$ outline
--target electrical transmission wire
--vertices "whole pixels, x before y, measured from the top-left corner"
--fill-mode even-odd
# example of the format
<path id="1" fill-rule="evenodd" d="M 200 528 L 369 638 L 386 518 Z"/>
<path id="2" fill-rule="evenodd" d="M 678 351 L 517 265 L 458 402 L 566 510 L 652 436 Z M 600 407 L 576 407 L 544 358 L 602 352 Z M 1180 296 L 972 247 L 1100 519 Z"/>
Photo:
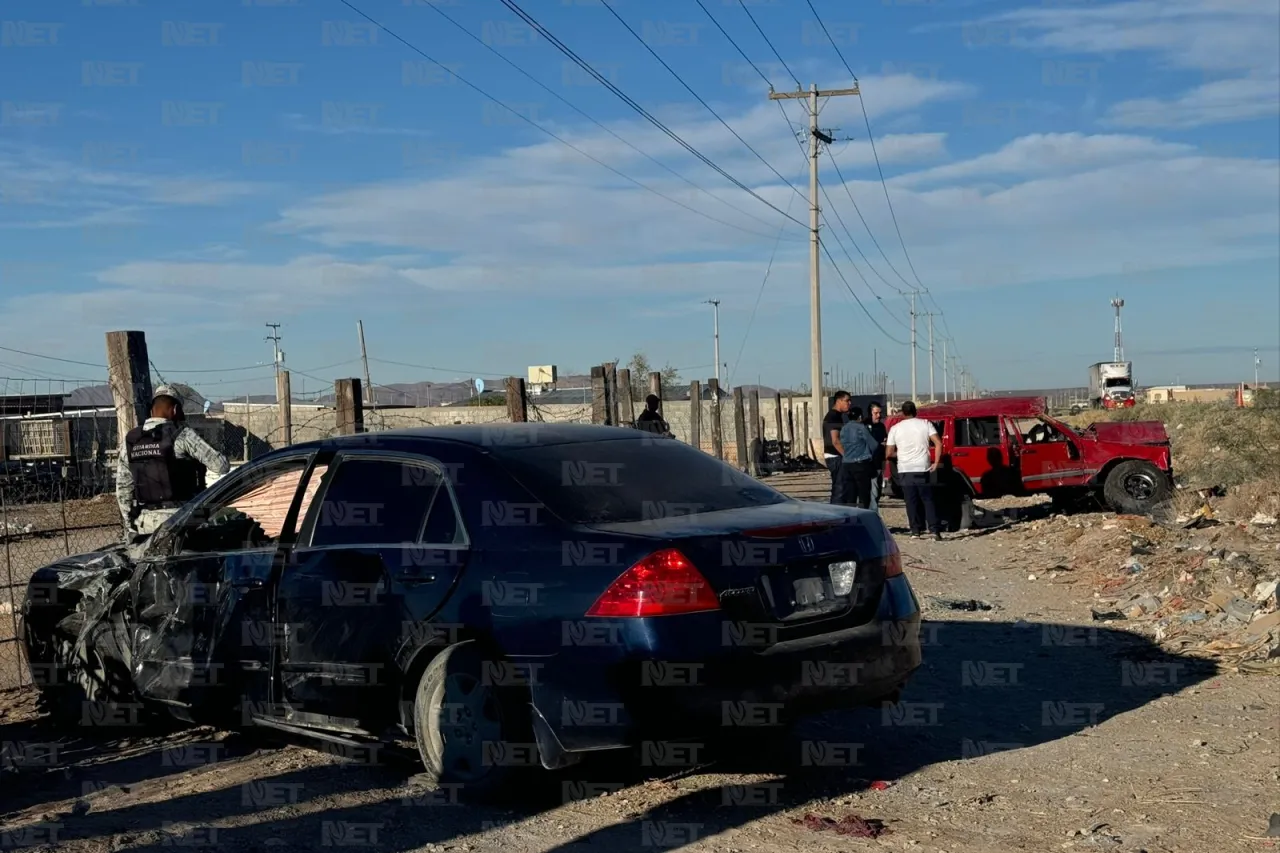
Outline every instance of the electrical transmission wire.
<path id="1" fill-rule="evenodd" d="M 611 5 L 606 3 L 605 7 L 651 55 L 706 109 L 740 142 L 764 165 L 796 194 L 803 198 L 803 194 L 752 146 L 713 108 L 656 52 L 634 28 L 629 25 Z M 509 7 L 514 6 L 514 0 L 501 0 Z"/>
<path id="2" fill-rule="evenodd" d="M 794 81 L 798 89 L 803 88 L 802 84 L 786 62 L 782 58 L 780 54 L 743 0 L 738 0 L 739 4 L 777 59 Z"/>
<path id="3" fill-rule="evenodd" d="M 762 299 L 765 288 L 769 279 L 783 231 L 779 230 L 779 239 L 775 241 L 752 311 L 750 315 L 740 348 L 727 377 L 727 381 L 732 387 L 732 380 L 733 374 L 739 364 L 751 331 L 753 323 Z M 788 198 L 788 213 L 794 198 Z"/>
<path id="4" fill-rule="evenodd" d="M 868 290 L 880 304 L 883 310 L 899 324 L 909 329 L 908 325 L 891 310 L 860 270 L 837 233 L 832 229 L 824 213 L 820 215 L 853 268 Z M 838 210 L 832 201 L 824 186 L 820 185 L 820 189 L 828 206 L 836 216 L 841 226 L 859 254 L 877 276 L 883 277 L 870 262 L 853 237 Z M 779 107 L 784 120 L 794 132 L 795 127 L 779 100 Z M 808 155 L 803 145 L 797 137 L 796 141 L 802 156 L 807 159 Z"/>
<path id="5" fill-rule="evenodd" d="M 741 227 L 720 220 L 679 201 L 645 184 L 602 161 L 499 99 L 455 72 L 400 35 L 347 0 L 338 1 L 412 51 L 438 67 L 447 71 L 461 83 L 524 122 L 628 182 L 695 214 L 734 228 Z M 644 112 L 644 116 L 705 163 L 760 202 L 781 214 L 782 210 L 765 199 L 698 151 L 656 119 Z M 607 85 L 611 85 L 584 62 L 579 62 L 580 66 Z M 797 224 L 803 226 L 802 221 L 791 219 Z"/>
<path id="6" fill-rule="evenodd" d="M 677 134 L 590 65 L 546 28 L 530 16 L 511 0 L 500 0 L 504 5 L 546 39 L 558 50 L 613 93 L 627 105 L 687 151 L 739 188 L 784 217 L 803 227 L 804 223 L 786 213 L 725 170 Z M 339 0 L 349 6 L 348 0 Z"/>
<path id="7" fill-rule="evenodd" d="M 862 311 L 877 329 L 892 342 L 909 347 L 909 343 L 898 339 L 889 334 L 887 330 L 883 327 L 867 309 L 850 285 L 842 270 L 836 263 L 824 241 L 819 240 L 819 245 L 833 267 L 841 279 L 848 291 L 853 297 Z"/>
<path id="8" fill-rule="evenodd" d="M 864 99 L 859 95 L 860 106 L 877 170 L 891 218 L 908 266 L 919 288 L 930 298 L 943 321 L 944 328 L 951 343 L 955 343 L 948 326 L 945 314 L 928 287 L 924 285 L 915 269 L 905 244 L 887 186 L 882 166 L 875 143 Z M 807 4 L 842 63 L 853 80 L 857 82 L 858 78 L 835 41 L 831 36 L 825 24 L 813 4 L 812 0 L 806 0 Z"/>
<path id="9" fill-rule="evenodd" d="M 771 228 L 772 224 L 740 210 L 729 201 L 696 183 L 638 147 L 576 105 L 501 52 L 478 36 L 435 4 L 428 4 L 428 8 L 446 20 L 457 29 L 553 97 L 602 130 L 651 162 L 696 190 L 765 226 Z M 731 226 L 756 236 L 768 236 L 737 226 Z M 792 237 L 793 241 L 804 238 Z"/>

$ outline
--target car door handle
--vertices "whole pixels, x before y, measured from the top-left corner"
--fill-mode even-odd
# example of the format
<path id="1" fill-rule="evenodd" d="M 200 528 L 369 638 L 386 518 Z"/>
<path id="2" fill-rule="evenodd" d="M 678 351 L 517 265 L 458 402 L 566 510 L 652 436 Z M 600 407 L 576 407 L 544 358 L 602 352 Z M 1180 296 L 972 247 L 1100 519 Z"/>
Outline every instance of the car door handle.
<path id="1" fill-rule="evenodd" d="M 237 578 L 230 583 L 232 587 L 238 589 L 249 589 L 260 588 L 266 585 L 264 579 L 253 577 L 247 578 Z"/>

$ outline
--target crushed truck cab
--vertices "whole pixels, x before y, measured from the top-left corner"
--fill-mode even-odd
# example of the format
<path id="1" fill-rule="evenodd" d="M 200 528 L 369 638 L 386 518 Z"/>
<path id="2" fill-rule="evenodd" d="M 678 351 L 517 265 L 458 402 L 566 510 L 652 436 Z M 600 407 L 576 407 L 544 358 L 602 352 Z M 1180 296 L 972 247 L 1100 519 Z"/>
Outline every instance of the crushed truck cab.
<path id="1" fill-rule="evenodd" d="M 968 498 L 1046 493 L 1065 504 L 1091 491 L 1118 513 L 1148 514 L 1171 497 L 1173 486 L 1169 437 L 1162 422 L 1154 421 L 1094 424 L 1080 431 L 1048 415 L 1043 397 L 998 397 L 963 400 L 920 408 L 919 416 L 932 422 L 944 444 L 940 474 Z M 897 415 L 886 422 L 891 426 L 902 418 Z"/>

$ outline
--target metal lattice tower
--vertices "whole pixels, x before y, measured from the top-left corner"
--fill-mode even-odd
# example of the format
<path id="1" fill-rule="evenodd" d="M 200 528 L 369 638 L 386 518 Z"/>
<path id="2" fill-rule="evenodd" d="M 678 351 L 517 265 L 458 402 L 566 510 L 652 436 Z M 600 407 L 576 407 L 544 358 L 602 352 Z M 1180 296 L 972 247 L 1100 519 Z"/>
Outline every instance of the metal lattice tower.
<path id="1" fill-rule="evenodd" d="M 1124 362 L 1122 334 L 1121 311 L 1125 304 L 1123 299 L 1116 297 L 1111 300 L 1110 304 L 1115 310 L 1115 323 L 1114 362 Z"/>

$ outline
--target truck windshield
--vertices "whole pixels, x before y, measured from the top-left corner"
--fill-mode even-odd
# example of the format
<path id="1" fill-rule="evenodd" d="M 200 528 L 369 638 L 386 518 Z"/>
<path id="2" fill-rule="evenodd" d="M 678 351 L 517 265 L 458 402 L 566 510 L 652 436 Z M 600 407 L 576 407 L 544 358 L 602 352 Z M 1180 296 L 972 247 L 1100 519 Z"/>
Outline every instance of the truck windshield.
<path id="1" fill-rule="evenodd" d="M 1121 377 L 1119 378 L 1107 378 L 1104 385 L 1108 388 L 1119 387 L 1123 387 L 1127 388 L 1130 384 L 1130 379 Z"/>

